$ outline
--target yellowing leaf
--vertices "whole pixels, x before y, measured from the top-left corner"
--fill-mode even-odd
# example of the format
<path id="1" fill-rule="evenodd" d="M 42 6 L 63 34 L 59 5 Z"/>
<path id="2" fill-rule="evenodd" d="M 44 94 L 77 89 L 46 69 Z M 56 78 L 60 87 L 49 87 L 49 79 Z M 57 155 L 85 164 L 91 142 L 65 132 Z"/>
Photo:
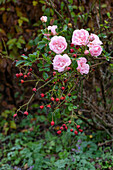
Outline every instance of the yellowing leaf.
<path id="1" fill-rule="evenodd" d="M 19 26 L 22 26 L 23 22 L 23 20 L 19 19 L 18 20 Z"/>
<path id="2" fill-rule="evenodd" d="M 5 12 L 2 16 L 2 19 L 5 24 L 7 20 L 7 14 Z"/>
<path id="3" fill-rule="evenodd" d="M 16 125 L 14 121 L 10 121 L 10 128 L 12 129 L 16 129 Z"/>
<path id="4" fill-rule="evenodd" d="M 31 2 L 33 3 L 33 6 L 35 6 L 39 3 L 36 1 Z"/>

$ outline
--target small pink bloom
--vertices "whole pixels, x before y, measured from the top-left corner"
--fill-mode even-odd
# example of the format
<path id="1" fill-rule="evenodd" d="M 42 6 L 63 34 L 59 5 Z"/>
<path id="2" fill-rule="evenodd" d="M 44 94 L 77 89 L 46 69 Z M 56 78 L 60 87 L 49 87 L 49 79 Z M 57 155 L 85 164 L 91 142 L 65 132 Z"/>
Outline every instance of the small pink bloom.
<path id="1" fill-rule="evenodd" d="M 86 58 L 82 57 L 80 57 L 78 61 L 77 59 L 78 68 L 77 66 L 77 71 L 81 73 L 83 75 L 84 74 L 88 74 L 89 70 L 89 64 L 86 64 L 87 60 Z"/>
<path id="2" fill-rule="evenodd" d="M 44 34 L 44 36 L 47 36 L 47 39 L 50 40 L 49 36 L 51 35 L 49 34 Z"/>
<path id="3" fill-rule="evenodd" d="M 55 56 L 52 64 L 53 64 L 53 68 L 54 70 L 58 70 L 58 72 L 60 72 L 64 71 L 65 68 L 71 64 L 71 61 L 67 54 L 62 55 L 64 56 L 60 55 L 57 55 Z"/>
<path id="4" fill-rule="evenodd" d="M 56 35 L 56 31 L 55 30 L 57 29 L 57 25 L 52 25 L 54 26 L 48 26 L 47 30 L 48 28 L 48 32 L 50 30 L 52 35 Z"/>
<path id="5" fill-rule="evenodd" d="M 79 30 L 75 30 L 73 33 L 72 40 L 72 44 L 82 46 L 83 44 L 83 46 L 87 45 L 88 41 L 89 34 L 88 31 L 84 30 L 85 29 L 81 29 Z"/>
<path id="6" fill-rule="evenodd" d="M 53 37 L 52 37 L 50 42 L 49 45 L 50 49 L 56 53 L 57 54 L 59 54 L 63 52 L 67 47 L 67 43 L 65 38 L 61 36 L 55 36 Z"/>
<path id="7" fill-rule="evenodd" d="M 99 38 L 96 34 L 91 34 L 89 37 L 89 43 L 86 45 L 89 47 L 95 45 L 101 45 L 102 43 Z"/>
<path id="8" fill-rule="evenodd" d="M 89 52 L 90 50 L 91 55 L 96 57 L 100 55 L 102 52 L 102 47 L 99 45 L 94 45 L 89 47 Z"/>
<path id="9" fill-rule="evenodd" d="M 47 22 L 47 16 L 43 16 L 39 19 L 43 22 Z"/>
<path id="10" fill-rule="evenodd" d="M 84 52 L 85 55 L 88 55 L 89 53 L 88 49 L 87 51 L 86 49 Z"/>

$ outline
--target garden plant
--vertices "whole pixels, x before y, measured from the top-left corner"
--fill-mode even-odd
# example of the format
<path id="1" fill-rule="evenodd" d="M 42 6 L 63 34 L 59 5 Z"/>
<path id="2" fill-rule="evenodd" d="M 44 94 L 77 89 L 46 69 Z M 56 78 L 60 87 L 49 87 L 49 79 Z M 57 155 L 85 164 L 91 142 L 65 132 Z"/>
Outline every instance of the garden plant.
<path id="1" fill-rule="evenodd" d="M 5 110 L 0 116 L 3 128 L 0 129 L 4 132 L 0 134 L 2 148 L 0 149 L 1 162 L 0 164 L 1 170 L 24 169 L 34 170 L 51 169 L 51 170 L 78 169 L 84 170 L 91 169 L 113 169 L 113 152 L 112 148 L 113 136 L 113 107 L 112 103 L 113 95 L 112 91 L 113 89 L 113 56 L 112 58 L 113 50 L 108 50 L 108 46 L 113 46 L 112 42 L 107 39 L 110 34 L 112 39 L 113 31 L 110 32 L 111 20 L 112 14 L 108 11 L 106 15 L 107 18 L 103 25 L 102 22 L 101 11 L 102 5 L 100 0 L 99 1 L 98 6 L 95 0 L 91 5 L 89 12 L 86 12 L 81 1 L 74 2 L 73 0 L 54 1 L 48 0 L 41 0 L 43 14 L 38 21 L 40 28 L 37 36 L 32 38 L 29 42 L 30 45 L 34 47 L 32 53 L 25 52 L 18 57 L 8 57 L 12 60 L 12 64 L 15 69 L 14 80 L 21 89 L 21 94 L 16 93 L 17 97 L 21 95 L 22 99 L 17 108 L 10 110 Z M 97 6 L 99 11 L 96 16 L 97 25 L 92 28 L 88 27 L 88 20 L 90 20 L 94 9 Z M 10 46 L 9 50 L 13 50 L 10 42 L 6 45 Z M 35 7 L 39 1 L 33 1 Z M 5 52 L 7 52 L 7 48 L 4 41 Z M 1 53 L 5 57 L 9 56 L 5 54 Z"/>

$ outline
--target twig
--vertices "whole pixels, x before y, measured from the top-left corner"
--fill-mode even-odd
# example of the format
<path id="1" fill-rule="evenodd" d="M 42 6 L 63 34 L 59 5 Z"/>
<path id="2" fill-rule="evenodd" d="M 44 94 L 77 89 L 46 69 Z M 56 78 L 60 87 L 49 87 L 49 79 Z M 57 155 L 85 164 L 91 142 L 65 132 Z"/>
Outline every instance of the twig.
<path id="1" fill-rule="evenodd" d="M 113 139 L 106 141 L 102 143 L 99 143 L 98 146 L 102 146 L 107 144 L 111 142 L 113 142 Z"/>
<path id="2" fill-rule="evenodd" d="M 65 2 L 68 13 L 70 19 L 72 24 L 73 29 L 76 29 L 73 18 L 72 18 L 70 10 L 68 6 L 68 1 L 66 0 L 63 1 Z"/>
<path id="3" fill-rule="evenodd" d="M 53 2 L 50 0 L 49 0 L 50 4 L 48 3 L 47 0 L 44 1 L 50 6 L 51 5 L 52 8 L 56 13 L 62 20 L 65 24 L 67 24 L 61 14 L 57 11 L 53 5 Z"/>

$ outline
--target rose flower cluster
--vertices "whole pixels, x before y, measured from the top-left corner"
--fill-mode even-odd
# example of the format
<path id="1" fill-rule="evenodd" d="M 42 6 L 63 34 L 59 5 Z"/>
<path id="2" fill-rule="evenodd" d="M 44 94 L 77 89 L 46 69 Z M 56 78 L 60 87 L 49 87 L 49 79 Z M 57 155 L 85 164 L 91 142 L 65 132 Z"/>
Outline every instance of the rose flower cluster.
<path id="1" fill-rule="evenodd" d="M 89 35 L 89 32 L 87 30 L 81 29 L 80 30 L 76 30 L 73 32 L 72 39 L 72 45 L 74 46 L 85 47 L 84 55 L 88 55 L 90 52 L 91 56 L 98 57 L 102 52 L 102 47 L 100 46 L 102 43 L 99 38 L 96 34 L 93 34 Z M 62 72 L 71 64 L 71 60 L 69 56 L 67 54 L 61 55 L 67 48 L 67 43 L 65 37 L 61 36 L 56 36 L 56 32 L 54 29 L 54 34 L 51 28 L 54 27 L 55 30 L 57 27 L 52 26 L 47 28 L 50 28 L 47 30 L 51 30 L 51 35 L 55 35 L 50 39 L 49 48 L 54 52 L 57 54 L 54 58 L 53 63 L 53 69 L 59 71 L 57 72 Z M 89 70 L 89 64 L 85 63 L 87 62 L 87 59 L 84 57 L 79 57 L 77 60 L 78 68 L 77 66 L 77 71 L 81 73 L 82 75 L 84 74 L 88 74 Z M 88 47 L 89 49 L 89 50 L 87 49 Z"/>

